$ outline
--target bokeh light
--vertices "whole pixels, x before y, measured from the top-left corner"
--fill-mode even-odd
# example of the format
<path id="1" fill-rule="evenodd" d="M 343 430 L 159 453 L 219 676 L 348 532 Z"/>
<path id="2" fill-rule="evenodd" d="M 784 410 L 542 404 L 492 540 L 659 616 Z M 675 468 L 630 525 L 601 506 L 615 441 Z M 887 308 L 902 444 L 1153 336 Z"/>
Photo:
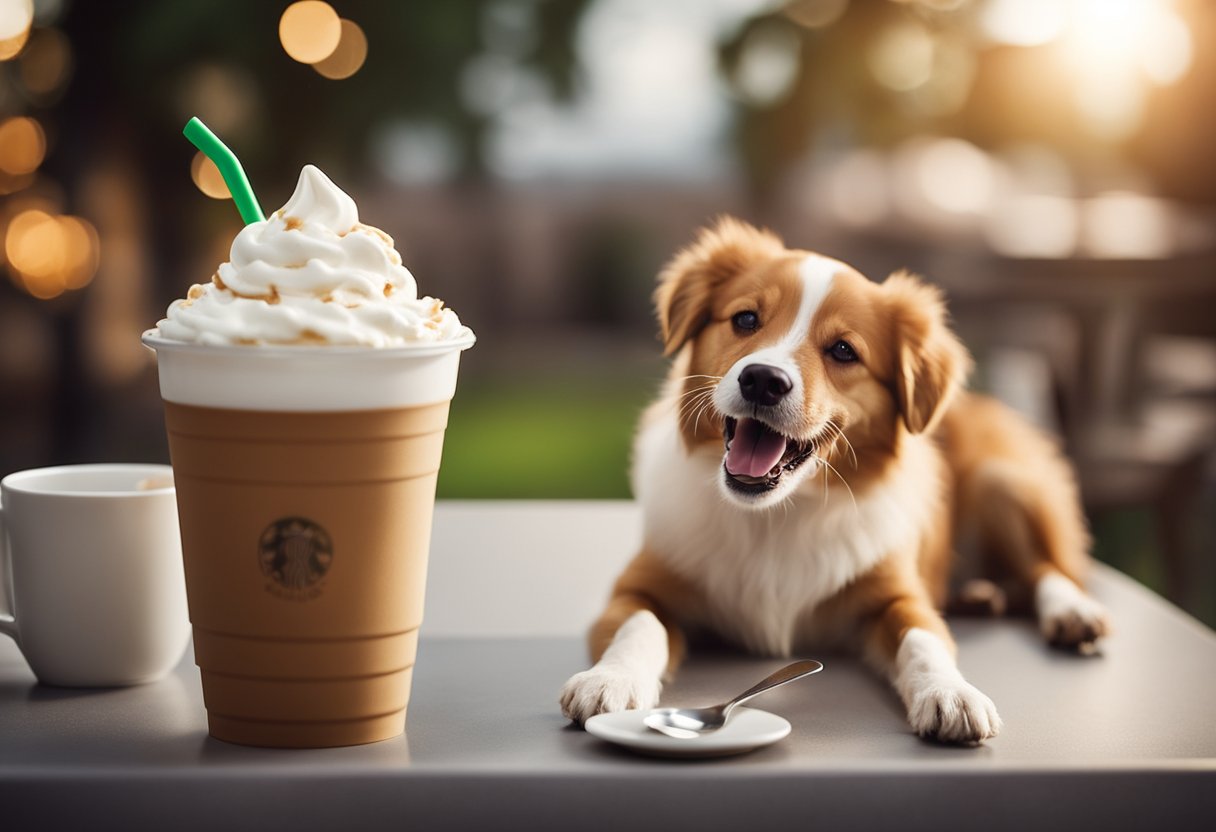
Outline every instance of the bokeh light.
<path id="1" fill-rule="evenodd" d="M 961 139 L 938 139 L 929 143 L 919 152 L 916 167 L 917 179 L 927 199 L 942 210 L 958 213 L 980 213 L 987 209 L 993 193 L 994 175 L 989 157 L 977 147 Z"/>
<path id="2" fill-rule="evenodd" d="M 0 196 L 7 196 L 23 190 L 31 185 L 35 178 L 33 175 L 13 176 L 0 169 Z"/>
<path id="3" fill-rule="evenodd" d="M 787 96 L 791 90 L 800 68 L 800 39 L 787 25 L 760 25 L 747 35 L 742 45 L 739 59 L 733 79 L 737 90 L 749 103 L 760 106 L 769 105 Z"/>
<path id="4" fill-rule="evenodd" d="M 14 37 L 6 38 L 0 41 L 0 61 L 6 61 L 10 60 L 18 55 L 24 47 L 29 38 L 30 30 L 27 28 Z"/>
<path id="5" fill-rule="evenodd" d="M 92 224 L 82 218 L 73 216 L 64 216 L 59 218 L 59 226 L 65 248 L 65 266 L 63 274 L 65 289 L 72 290 L 82 288 L 92 280 L 97 271 L 100 258 L 100 241 L 98 232 Z"/>
<path id="6" fill-rule="evenodd" d="M 1191 36 L 1186 26 L 1165 4 L 1151 0 L 1073 0 L 1068 30 L 1057 45 L 1074 78 L 1074 100 L 1091 131 L 1102 138 L 1117 140 L 1131 136 L 1142 122 L 1146 109 L 1150 83 L 1169 84 L 1181 78 L 1190 67 L 1192 56 Z"/>
<path id="7" fill-rule="evenodd" d="M 835 218 L 846 225 L 862 227 L 873 225 L 885 219 L 891 209 L 890 176 L 885 156 L 876 150 L 853 150 L 830 171 L 824 192 L 829 200 L 829 209 Z"/>
<path id="8" fill-rule="evenodd" d="M 21 54 L 18 63 L 19 76 L 21 83 L 28 92 L 38 97 L 50 96 L 56 93 L 65 85 L 71 74 L 72 62 L 71 49 L 67 36 L 57 29 L 39 29 L 32 34 L 29 42 Z"/>
<path id="9" fill-rule="evenodd" d="M 40 299 L 51 299 L 67 291 L 84 287 L 91 281 L 98 268 L 100 255 L 99 237 L 92 224 L 78 217 L 54 215 L 42 210 L 32 209 L 16 214 L 9 223 L 4 236 L 4 249 L 13 281 L 31 295 Z"/>
<path id="10" fill-rule="evenodd" d="M 1059 37 L 1064 31 L 1067 21 L 1067 9 L 1063 0 L 988 0 L 980 15 L 980 23 L 984 33 L 997 42 L 1015 46 L 1027 47 L 1045 44 Z"/>
<path id="11" fill-rule="evenodd" d="M 404 120 L 393 120 L 380 128 L 372 135 L 372 158 L 380 172 L 391 181 L 399 185 L 410 186 L 440 183 L 455 177 L 459 171 L 460 161 L 456 142 L 451 128 L 440 122 L 420 122 Z"/>
<path id="12" fill-rule="evenodd" d="M 1115 258 L 1159 258 L 1168 253 L 1172 247 L 1171 218 L 1166 206 L 1159 200 L 1149 196 L 1128 192 L 1107 192 L 1085 201 L 1082 240 L 1088 252 L 1096 257 Z"/>
<path id="13" fill-rule="evenodd" d="M 783 13 L 790 19 L 802 26 L 813 29 L 827 27 L 840 18 L 848 7 L 849 0 L 795 0 L 784 8 Z"/>
<path id="14" fill-rule="evenodd" d="M 1074 196 L 1077 189 L 1076 177 L 1067 160 L 1062 154 L 1048 145 L 1035 143 L 1016 143 L 1005 146 L 1001 151 L 998 166 L 1009 176 L 1007 184 L 1022 192 L 1058 196 Z"/>
<path id="15" fill-rule="evenodd" d="M 985 237 L 996 253 L 1017 258 L 1063 258 L 1073 255 L 1078 243 L 1080 221 L 1077 203 L 1066 197 L 1032 194 L 1012 194 L 996 202 L 985 226 Z"/>
<path id="16" fill-rule="evenodd" d="M 1180 80 L 1191 67 L 1193 56 L 1193 45 L 1190 31 L 1184 21 L 1175 14 L 1168 11 L 1154 17 L 1149 25 L 1139 56 L 1142 69 L 1151 80 L 1160 85 L 1168 85 Z"/>
<path id="17" fill-rule="evenodd" d="M 367 57 L 368 47 L 367 37 L 360 26 L 349 19 L 342 19 L 340 40 L 337 46 L 329 56 L 313 64 L 313 68 L 324 77 L 334 80 L 341 80 L 352 76 L 362 67 Z"/>
<path id="18" fill-rule="evenodd" d="M 470 58 L 461 70 L 458 87 L 462 104 L 472 112 L 482 115 L 493 115 L 510 111 L 518 99 L 526 74 L 515 59 L 505 55 L 490 53 L 484 53 Z"/>
<path id="19" fill-rule="evenodd" d="M 867 55 L 868 67 L 880 84 L 894 91 L 908 91 L 918 88 L 930 80 L 934 62 L 934 38 L 922 24 L 911 22 L 890 25 L 878 35 Z"/>
<path id="20" fill-rule="evenodd" d="M 915 89 L 903 102 L 905 111 L 911 115 L 935 118 L 954 114 L 963 109 L 971 90 L 976 70 L 976 53 L 959 39 L 943 36 L 937 38 L 933 45 L 933 55 L 931 73 L 925 83 Z"/>
<path id="21" fill-rule="evenodd" d="M 207 63 L 200 66 L 184 78 L 177 94 L 179 116 L 183 122 L 196 115 L 204 120 L 218 135 L 233 134 L 248 127 L 255 119 L 261 107 L 258 79 L 245 69 L 237 66 Z"/>
<path id="22" fill-rule="evenodd" d="M 279 25 L 279 33 L 282 46 L 290 57 L 301 63 L 314 64 L 330 56 L 338 46 L 342 35 L 341 19 L 330 5 L 320 0 L 302 0 L 291 5 L 282 14 Z"/>
<path id="23" fill-rule="evenodd" d="M 33 22 L 33 5 L 32 0 L 0 0 L 0 40 L 7 40 L 17 37 L 23 32 L 27 31 Z"/>
<path id="24" fill-rule="evenodd" d="M 979 22 L 984 33 L 994 42 L 1023 47 L 1049 45 L 1066 74 L 1063 80 L 1089 133 L 1115 142 L 1131 136 L 1143 122 L 1151 85 L 1165 86 L 1179 81 L 1190 69 L 1194 56 L 1193 36 L 1185 21 L 1163 0 L 987 0 L 980 9 Z"/>
<path id="25" fill-rule="evenodd" d="M 58 224 L 53 216 L 41 210 L 27 210 L 14 217 L 9 223 L 5 236 L 5 252 L 10 266 L 21 280 L 22 287 L 37 297 L 50 297 L 63 292 L 62 288 L 52 294 L 40 292 L 41 284 L 50 280 L 63 266 L 63 252 Z"/>
<path id="26" fill-rule="evenodd" d="M 1147 0 L 1074 0 L 1070 25 L 1067 34 L 1060 42 L 1062 51 L 1078 72 L 1097 74 L 1108 69 L 1119 75 L 1138 73 L 1159 84 L 1169 84 L 1181 78 L 1191 66 L 1192 44 L 1188 27 L 1175 13 L 1160 3 Z"/>
<path id="27" fill-rule="evenodd" d="M 210 197 L 217 199 L 225 199 L 232 198 L 229 190 L 218 168 L 213 161 L 200 151 L 196 153 L 191 162 L 191 175 L 192 179 L 201 192 Z"/>
<path id="28" fill-rule="evenodd" d="M 38 121 L 27 117 L 13 117 L 0 123 L 0 171 L 14 177 L 20 177 L 35 171 L 45 158 L 46 147 L 45 135 Z"/>
<path id="29" fill-rule="evenodd" d="M 1125 139 L 1132 135 L 1142 121 L 1146 106 L 1146 92 L 1126 66 L 1112 65 L 1104 72 L 1096 67 L 1079 72 L 1074 80 L 1073 97 L 1076 106 L 1090 132 L 1096 136 L 1114 141 Z"/>

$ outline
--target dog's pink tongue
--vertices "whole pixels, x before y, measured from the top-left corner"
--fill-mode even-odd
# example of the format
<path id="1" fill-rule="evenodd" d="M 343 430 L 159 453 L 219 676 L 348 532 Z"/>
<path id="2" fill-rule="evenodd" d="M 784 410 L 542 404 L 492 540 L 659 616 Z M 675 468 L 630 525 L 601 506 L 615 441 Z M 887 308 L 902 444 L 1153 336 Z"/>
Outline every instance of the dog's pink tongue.
<path id="1" fill-rule="evenodd" d="M 726 469 L 730 474 L 754 477 L 764 477 L 781 460 L 786 448 L 786 441 L 784 437 L 770 430 L 763 424 L 753 419 L 743 418 L 738 420 L 734 437 L 731 443 L 724 462 Z"/>

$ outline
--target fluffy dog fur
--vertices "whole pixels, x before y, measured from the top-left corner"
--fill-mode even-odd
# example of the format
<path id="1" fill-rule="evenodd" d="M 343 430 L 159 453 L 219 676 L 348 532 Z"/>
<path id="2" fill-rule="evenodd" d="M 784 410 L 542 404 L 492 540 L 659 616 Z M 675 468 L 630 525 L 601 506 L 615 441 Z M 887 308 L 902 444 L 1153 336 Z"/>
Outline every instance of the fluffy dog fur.
<path id="1" fill-rule="evenodd" d="M 994 400 L 960 392 L 971 360 L 948 326 L 940 293 L 901 272 L 876 285 L 842 262 L 786 247 L 774 235 L 725 218 L 676 255 L 662 272 L 655 298 L 666 354 L 676 356 L 663 393 L 642 418 L 634 449 L 633 487 L 644 514 L 644 546 L 616 583 L 609 604 L 589 634 L 593 667 L 570 678 L 560 694 L 563 713 L 579 722 L 601 712 L 656 706 L 665 674 L 675 672 L 689 636 L 707 632 L 765 656 L 839 647 L 859 651 L 890 680 L 907 708 L 909 723 L 918 735 L 947 742 L 977 743 L 997 734 L 1002 723 L 991 700 L 964 679 L 955 663 L 955 646 L 940 611 L 948 596 L 955 535 L 970 526 L 981 540 L 987 573 L 1033 604 L 1048 642 L 1085 650 L 1108 631 L 1105 612 L 1081 590 L 1088 539 L 1071 471 L 1049 440 Z M 755 367 L 767 367 L 770 394 L 757 393 Z"/>

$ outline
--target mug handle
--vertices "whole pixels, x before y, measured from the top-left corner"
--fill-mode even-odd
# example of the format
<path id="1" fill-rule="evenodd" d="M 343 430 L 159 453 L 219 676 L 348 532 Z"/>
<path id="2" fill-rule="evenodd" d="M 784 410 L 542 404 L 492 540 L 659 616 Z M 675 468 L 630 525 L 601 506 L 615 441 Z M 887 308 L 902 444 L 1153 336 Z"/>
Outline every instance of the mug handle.
<path id="1" fill-rule="evenodd" d="M 0 611 L 0 634 L 9 636 L 19 642 L 14 610 L 8 538 L 4 520 L 4 508 L 0 503 L 0 599 L 3 599 L 5 611 Z"/>

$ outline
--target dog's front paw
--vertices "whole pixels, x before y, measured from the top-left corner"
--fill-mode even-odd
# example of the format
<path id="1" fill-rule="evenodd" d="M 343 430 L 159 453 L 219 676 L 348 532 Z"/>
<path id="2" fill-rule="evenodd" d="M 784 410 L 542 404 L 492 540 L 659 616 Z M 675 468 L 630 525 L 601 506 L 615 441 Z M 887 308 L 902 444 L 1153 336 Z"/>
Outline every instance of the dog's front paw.
<path id="1" fill-rule="evenodd" d="M 1040 629 L 1047 642 L 1053 646 L 1076 650 L 1083 653 L 1095 652 L 1098 640 L 1108 635 L 1110 628 L 1109 618 L 1104 607 L 1074 584 L 1061 576 L 1052 575 L 1041 580 L 1036 591 L 1036 602 Z"/>
<path id="2" fill-rule="evenodd" d="M 948 743 L 975 744 L 996 736 L 1003 725 L 992 700 L 975 687 L 959 677 L 958 679 L 936 681 L 913 694 L 907 704 L 908 720 L 915 732 L 922 737 Z"/>
<path id="3" fill-rule="evenodd" d="M 1110 629 L 1109 619 L 1105 610 L 1099 603 L 1090 598 L 1082 596 L 1081 602 L 1071 607 L 1040 617 L 1040 626 L 1046 640 L 1053 646 L 1077 650 L 1082 653 L 1093 653 L 1097 648 L 1097 641 L 1108 634 Z"/>
<path id="4" fill-rule="evenodd" d="M 597 667 L 573 675 L 563 686 L 560 696 L 562 712 L 568 718 L 580 723 L 597 714 L 639 708 L 651 708 L 658 704 L 662 684 L 658 678 L 644 678 L 620 669 Z"/>

